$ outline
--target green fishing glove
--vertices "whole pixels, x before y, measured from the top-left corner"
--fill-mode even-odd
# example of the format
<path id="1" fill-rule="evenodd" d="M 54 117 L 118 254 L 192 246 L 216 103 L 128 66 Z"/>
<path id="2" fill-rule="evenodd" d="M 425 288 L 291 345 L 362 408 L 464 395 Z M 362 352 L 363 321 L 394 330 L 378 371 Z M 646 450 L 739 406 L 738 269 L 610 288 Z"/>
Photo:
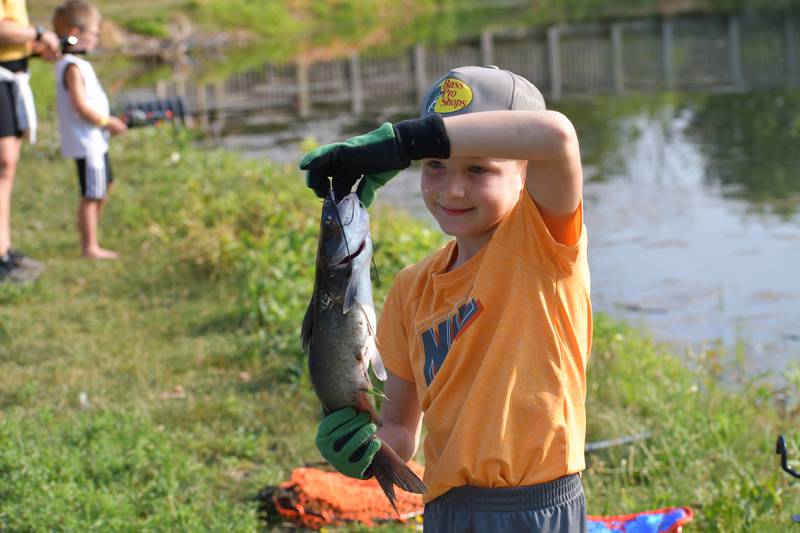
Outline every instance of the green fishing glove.
<path id="1" fill-rule="evenodd" d="M 377 427 L 376 423 L 371 422 L 369 413 L 348 407 L 333 412 L 323 418 L 319 425 L 316 440 L 316 444 L 322 456 L 337 470 L 346 476 L 358 479 L 365 479 L 364 473 L 372 462 L 373 458 L 381 446 L 381 441 L 374 437 Z"/>
<path id="2" fill-rule="evenodd" d="M 365 206 L 369 206 L 374 198 L 376 190 L 385 184 L 401 170 L 407 168 L 413 160 L 428 158 L 450 158 L 450 144 L 442 117 L 434 114 L 423 118 L 407 120 L 392 124 L 387 122 L 374 131 L 339 142 L 325 145 L 307 154 L 300 162 L 300 168 L 307 171 L 306 183 L 320 197 L 326 196 L 330 188 L 329 177 L 333 178 L 334 192 L 338 199 L 348 192 L 356 181 L 363 176 L 357 192 Z"/>

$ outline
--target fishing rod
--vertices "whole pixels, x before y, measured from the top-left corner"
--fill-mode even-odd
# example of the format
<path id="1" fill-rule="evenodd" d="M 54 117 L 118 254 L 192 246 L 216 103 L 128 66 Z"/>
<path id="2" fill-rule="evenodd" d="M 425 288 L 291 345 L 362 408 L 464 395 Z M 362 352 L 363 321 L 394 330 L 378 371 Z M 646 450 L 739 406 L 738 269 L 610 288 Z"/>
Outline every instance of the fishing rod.
<path id="1" fill-rule="evenodd" d="M 78 42 L 78 38 L 74 35 L 70 35 L 60 39 L 60 50 L 62 54 L 69 53 L 75 55 L 84 55 L 88 52 L 84 49 L 70 50 L 71 47 L 75 46 Z M 42 57 L 40 53 L 32 53 L 25 59 L 38 58 Z"/>
<path id="2" fill-rule="evenodd" d="M 158 125 L 163 122 L 185 122 L 186 112 L 186 106 L 183 98 L 178 97 L 169 99 L 159 99 L 129 104 L 124 108 L 121 118 L 129 128 Z M 62 54 L 85 55 L 88 51 L 84 49 L 72 49 L 78 42 L 78 37 L 71 35 L 60 39 L 60 49 Z M 28 58 L 42 57 L 40 53 L 32 53 Z"/>
<path id="3" fill-rule="evenodd" d="M 186 105 L 184 99 L 180 97 L 162 98 L 126 104 L 120 117 L 126 124 L 130 128 L 156 125 L 164 122 L 183 123 L 186 121 Z"/>
<path id="4" fill-rule="evenodd" d="M 781 466 L 783 470 L 792 476 L 796 478 L 800 479 L 800 473 L 789 466 L 788 461 L 788 455 L 786 443 L 783 435 L 779 435 L 776 444 L 776 454 L 781 455 Z"/>

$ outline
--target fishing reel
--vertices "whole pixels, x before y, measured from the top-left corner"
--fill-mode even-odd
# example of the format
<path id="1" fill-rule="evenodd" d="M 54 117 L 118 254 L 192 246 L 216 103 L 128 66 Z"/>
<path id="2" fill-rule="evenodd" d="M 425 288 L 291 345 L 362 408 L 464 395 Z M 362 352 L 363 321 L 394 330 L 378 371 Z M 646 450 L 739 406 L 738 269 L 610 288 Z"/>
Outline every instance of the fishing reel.
<path id="1" fill-rule="evenodd" d="M 75 36 L 67 36 L 60 39 L 60 50 L 62 54 L 69 53 L 75 55 L 83 55 L 87 53 L 86 50 L 78 49 L 80 50 L 70 50 L 71 47 L 75 46 L 78 42 L 78 38 Z M 37 58 L 41 57 L 41 54 L 37 53 L 33 53 L 26 57 L 29 58 Z"/>
<path id="2" fill-rule="evenodd" d="M 87 52 L 84 50 L 78 50 L 70 51 L 69 48 L 77 44 L 78 40 L 77 36 L 68 36 L 60 39 L 60 45 L 61 53 L 84 54 Z"/>
<path id="3" fill-rule="evenodd" d="M 777 440 L 776 445 L 776 454 L 780 455 L 781 459 L 781 466 L 784 471 L 796 479 L 800 479 L 800 473 L 788 465 L 788 456 L 786 443 L 783 435 L 780 435 Z M 793 515 L 791 520 L 795 523 L 800 523 L 800 515 Z"/>
<path id="4" fill-rule="evenodd" d="M 129 128 L 153 126 L 166 122 L 177 124 L 185 123 L 186 115 L 186 106 L 183 98 L 175 97 L 176 98 L 158 99 L 127 104 L 124 108 L 120 117 Z"/>
<path id="5" fill-rule="evenodd" d="M 786 443 L 783 435 L 780 435 L 777 440 L 776 445 L 776 454 L 781 455 L 781 466 L 783 470 L 792 476 L 796 478 L 800 479 L 800 473 L 789 466 L 788 461 L 788 455 Z"/>

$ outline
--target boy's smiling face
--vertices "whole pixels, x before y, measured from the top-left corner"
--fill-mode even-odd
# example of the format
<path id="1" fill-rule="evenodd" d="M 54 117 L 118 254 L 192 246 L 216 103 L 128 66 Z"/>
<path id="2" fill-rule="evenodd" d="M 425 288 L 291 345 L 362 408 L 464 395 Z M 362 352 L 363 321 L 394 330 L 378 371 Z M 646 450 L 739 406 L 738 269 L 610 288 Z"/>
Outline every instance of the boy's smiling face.
<path id="1" fill-rule="evenodd" d="M 487 242 L 498 225 L 517 203 L 524 185 L 527 161 L 462 156 L 445 159 L 423 159 L 421 182 L 422 195 L 427 208 L 438 222 L 443 232 L 457 238 L 459 245 L 477 249 Z"/>

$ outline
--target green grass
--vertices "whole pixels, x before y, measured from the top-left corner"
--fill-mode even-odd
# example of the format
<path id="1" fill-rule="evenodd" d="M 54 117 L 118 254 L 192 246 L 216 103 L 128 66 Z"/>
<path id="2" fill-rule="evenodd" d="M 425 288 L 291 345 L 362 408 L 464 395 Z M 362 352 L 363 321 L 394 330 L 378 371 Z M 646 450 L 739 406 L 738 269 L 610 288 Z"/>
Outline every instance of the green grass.
<path id="1" fill-rule="evenodd" d="M 279 414 L 284 400 L 293 399 L 301 405 L 291 416 L 312 418 L 315 412 L 296 387 L 286 386 L 260 371 L 260 365 L 246 346 L 235 286 L 209 281 L 176 248 L 183 192 L 227 162 L 224 155 L 198 153 L 181 167 L 168 161 L 171 152 L 187 154 L 188 139 L 150 131 L 136 132 L 112 152 L 118 183 L 103 225 L 105 245 L 122 251 L 126 259 L 117 263 L 88 263 L 78 258 L 77 236 L 73 221 L 77 198 L 73 166 L 55 156 L 52 144 L 41 159 L 24 158 L 15 201 L 16 243 L 47 263 L 48 271 L 39 283 L 27 288 L 5 287 L 0 291 L 2 344 L 0 351 L 1 470 L 15 482 L 2 486 L 6 493 L 0 499 L 0 523 L 12 528 L 56 529 L 105 531 L 124 523 L 128 529 L 196 530 L 205 524 L 211 529 L 252 530 L 255 525 L 254 507 L 246 501 L 264 484 L 280 480 L 287 473 L 276 468 L 279 463 L 300 461 L 312 451 L 310 446 L 284 448 L 280 434 L 302 435 L 304 424 L 295 429 Z M 161 395 L 181 386 L 186 398 L 162 400 Z M 78 404 L 79 393 L 85 392 L 93 408 L 83 411 Z M 253 379 L 242 378 L 242 372 L 250 372 Z"/>
<path id="2" fill-rule="evenodd" d="M 0 286 L 0 529 L 131 530 L 254 530 L 258 524 L 253 498 L 263 486 L 287 479 L 292 467 L 320 459 L 312 441 L 320 408 L 306 382 L 298 326 L 310 293 L 319 205 L 292 170 L 245 162 L 225 153 L 194 148 L 191 133 L 152 129 L 136 130 L 112 143 L 112 163 L 118 180 L 101 227 L 101 243 L 124 254 L 120 262 L 92 263 L 80 259 L 74 220 L 78 197 L 73 165 L 59 158 L 51 125 L 44 126 L 38 147 L 25 149 L 14 199 L 14 243 L 47 264 L 46 274 L 33 286 Z M 417 244 L 387 243 L 382 236 L 403 222 L 377 216 L 374 226 L 379 267 L 391 272 L 436 239 L 432 231 L 422 228 L 408 235 Z M 80 394 L 85 392 L 91 407 L 80 408 Z M 169 397 L 180 386 L 182 398 Z"/>
<path id="3" fill-rule="evenodd" d="M 309 386 L 299 342 L 299 326 L 311 288 L 319 206 L 294 169 L 247 161 L 220 151 L 202 149 L 191 132 L 144 128 L 112 141 L 111 156 L 117 182 L 101 227 L 101 243 L 124 254 L 119 262 L 91 263 L 79 258 L 78 236 L 74 226 L 77 193 L 73 165 L 59 158 L 52 124 L 43 125 L 40 145 L 25 148 L 14 198 L 14 243 L 48 264 L 44 276 L 32 286 L 0 286 L 0 531 L 254 531 L 261 528 L 253 498 L 262 487 L 286 480 L 294 467 L 320 459 L 312 441 L 320 408 Z M 589 375 L 589 441 L 647 430 L 654 432 L 647 441 L 590 455 L 584 480 L 591 514 L 623 513 L 669 505 L 690 505 L 698 514 L 693 531 L 787 531 L 791 513 L 800 511 L 799 485 L 780 472 L 772 447 L 778 432 L 786 432 L 794 458 L 800 458 L 800 415 L 797 408 L 799 378 L 793 381 L 794 407 L 780 414 L 773 405 L 773 390 L 756 382 L 743 382 L 734 389 L 722 386 L 709 358 L 701 357 L 695 372 L 636 332 L 599 317 Z M 442 242 L 436 233 L 387 210 L 373 216 L 376 264 L 383 280 L 375 299 L 380 303 L 396 270 Z"/>
<path id="4" fill-rule="evenodd" d="M 597 440 L 650 431 L 653 437 L 642 442 L 588 455 L 585 483 L 590 510 L 598 514 L 617 514 L 668 506 L 690 506 L 696 511 L 695 528 L 700 531 L 788 531 L 791 514 L 800 512 L 800 485 L 780 470 L 775 448 L 776 437 L 782 432 L 794 443 L 790 455 L 800 460 L 800 382 L 797 371 L 790 375 L 791 406 L 782 413 L 775 406 L 775 389 L 758 379 L 741 377 L 734 363 L 726 366 L 715 351 L 695 356 L 696 371 L 689 371 L 681 361 L 640 333 L 601 317 L 595 323 L 593 353 L 588 376 L 588 440 Z M 730 380 L 737 375 L 737 386 L 721 384 Z"/>

